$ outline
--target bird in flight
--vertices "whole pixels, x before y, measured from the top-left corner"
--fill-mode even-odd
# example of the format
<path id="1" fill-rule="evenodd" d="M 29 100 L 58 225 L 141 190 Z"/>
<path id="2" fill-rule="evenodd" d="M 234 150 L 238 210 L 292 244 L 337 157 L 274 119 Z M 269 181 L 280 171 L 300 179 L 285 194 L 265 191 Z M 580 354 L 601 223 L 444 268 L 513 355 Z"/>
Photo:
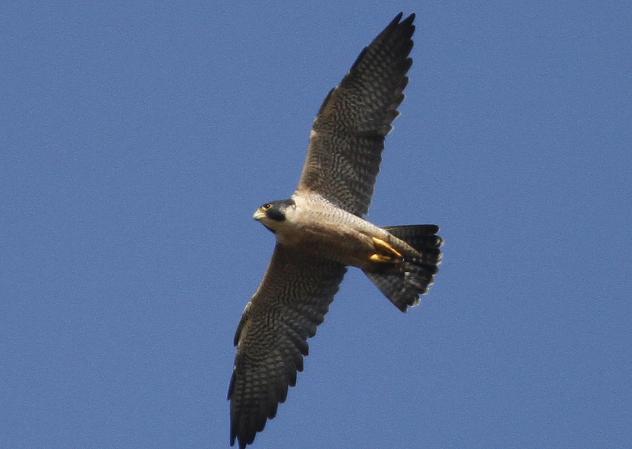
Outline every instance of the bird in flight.
<path id="1" fill-rule="evenodd" d="M 254 218 L 276 235 L 276 245 L 268 269 L 261 283 L 244 310 L 235 335 L 236 356 L 228 393 L 230 404 L 230 446 L 238 440 L 240 449 L 244 449 L 276 414 L 278 405 L 285 401 L 289 386 L 295 386 L 297 373 L 303 369 L 303 357 L 308 354 L 307 339 L 314 336 L 330 305 L 348 266 L 359 267 L 385 296 L 402 312 L 417 304 L 432 282 L 441 258 L 440 247 L 442 242 L 436 225 L 414 225 L 379 227 L 365 220 L 379 169 L 385 137 L 398 113 L 412 60 L 409 55 L 413 46 L 414 13 L 403 20 L 400 12 L 360 54 L 345 77 L 326 97 L 313 124 L 307 154 L 298 187 L 290 199 L 265 203 L 254 212 Z"/>

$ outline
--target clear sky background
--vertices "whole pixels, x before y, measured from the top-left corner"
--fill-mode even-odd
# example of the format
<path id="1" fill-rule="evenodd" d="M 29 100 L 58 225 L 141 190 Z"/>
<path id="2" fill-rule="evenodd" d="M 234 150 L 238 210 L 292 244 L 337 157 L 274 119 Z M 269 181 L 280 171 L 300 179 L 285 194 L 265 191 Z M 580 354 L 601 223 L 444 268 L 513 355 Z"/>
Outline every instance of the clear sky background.
<path id="1" fill-rule="evenodd" d="M 4 1 L 0 7 L 0 447 L 10 449 L 227 448 L 229 431 L 227 390 L 234 354 L 232 339 L 241 311 L 261 280 L 274 244 L 272 235 L 250 217 L 263 201 L 289 197 L 298 180 L 312 120 L 327 91 L 341 79 L 361 49 L 401 10 L 418 14 L 409 88 L 393 133 L 389 135 L 369 219 L 379 224 L 436 223 L 442 226 L 446 254 L 437 282 L 420 307 L 402 315 L 360 273 L 351 269 L 312 345 L 304 370 L 278 415 L 257 438 L 254 448 L 455 448 L 625 448 L 632 442 L 632 229 L 632 5 L 627 1 L 489 1 L 255 2 L 75 2 Z"/>

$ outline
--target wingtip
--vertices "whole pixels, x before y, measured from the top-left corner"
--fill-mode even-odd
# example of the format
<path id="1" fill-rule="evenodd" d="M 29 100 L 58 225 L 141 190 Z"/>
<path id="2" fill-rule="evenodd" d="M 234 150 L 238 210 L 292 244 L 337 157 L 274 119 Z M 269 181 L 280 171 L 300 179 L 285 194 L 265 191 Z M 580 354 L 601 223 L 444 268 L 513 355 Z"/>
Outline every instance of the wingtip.
<path id="1" fill-rule="evenodd" d="M 400 11 L 394 18 L 391 22 L 391 25 L 400 24 L 402 24 L 411 25 L 414 21 L 416 17 L 416 13 L 412 13 L 402 20 L 403 14 L 404 13 Z"/>
<path id="2" fill-rule="evenodd" d="M 234 447 L 236 441 L 238 444 L 239 449 L 246 449 L 247 444 L 252 444 L 254 440 L 255 434 L 249 437 L 243 437 L 243 439 L 241 435 L 238 436 L 236 432 L 235 433 L 231 433 L 230 442 L 230 447 Z"/>
<path id="3" fill-rule="evenodd" d="M 413 22 L 415 18 L 415 13 L 412 13 L 408 16 L 402 20 L 403 14 L 401 11 L 393 19 L 385 28 L 375 39 L 374 41 L 377 41 L 393 33 L 399 34 L 411 38 L 415 30 L 415 26 Z"/>
<path id="4" fill-rule="evenodd" d="M 416 18 L 415 13 L 411 13 L 411 14 L 399 23 L 398 26 L 399 27 L 404 30 L 407 30 L 410 35 L 414 34 L 415 28 L 414 22 L 415 16 Z"/>

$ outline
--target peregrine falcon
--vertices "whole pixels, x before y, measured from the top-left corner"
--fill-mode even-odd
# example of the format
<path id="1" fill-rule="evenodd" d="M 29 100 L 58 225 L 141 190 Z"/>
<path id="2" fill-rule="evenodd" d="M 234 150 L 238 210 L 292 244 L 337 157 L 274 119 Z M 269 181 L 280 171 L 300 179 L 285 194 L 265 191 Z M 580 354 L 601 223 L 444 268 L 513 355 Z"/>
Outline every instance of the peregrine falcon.
<path id="1" fill-rule="evenodd" d="M 252 443 L 257 432 L 262 431 L 267 420 L 276 416 L 278 404 L 285 401 L 289 386 L 295 386 L 297 373 L 303 369 L 303 357 L 308 354 L 307 339 L 314 336 L 330 305 L 348 266 L 359 267 L 385 296 L 402 312 L 417 304 L 432 282 L 441 258 L 440 247 L 442 242 L 436 225 L 415 225 L 379 227 L 362 218 L 368 210 L 380 162 L 385 139 L 398 112 L 412 61 L 409 55 L 413 46 L 414 14 L 403 19 L 401 12 L 388 25 L 360 54 L 345 77 L 326 97 L 313 124 L 308 150 L 298 187 L 290 199 L 265 203 L 254 212 L 254 218 L 276 235 L 276 246 L 266 274 L 244 311 L 235 334 L 236 357 L 228 392 L 230 403 L 230 446 L 237 440 L 241 449 Z"/>

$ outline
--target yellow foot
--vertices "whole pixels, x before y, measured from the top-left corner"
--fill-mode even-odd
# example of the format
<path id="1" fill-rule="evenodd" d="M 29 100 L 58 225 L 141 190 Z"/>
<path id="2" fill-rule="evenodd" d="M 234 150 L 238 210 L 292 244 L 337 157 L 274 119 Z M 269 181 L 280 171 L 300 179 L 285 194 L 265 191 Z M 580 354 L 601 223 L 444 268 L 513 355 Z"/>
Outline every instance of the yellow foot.
<path id="1" fill-rule="evenodd" d="M 390 256 L 383 255 L 375 253 L 368 258 L 373 262 L 382 263 L 389 263 L 394 262 L 393 258 Z"/>
<path id="2" fill-rule="evenodd" d="M 385 241 L 377 238 L 372 236 L 372 240 L 376 250 L 382 250 L 391 255 L 386 257 L 390 259 L 394 257 L 400 258 L 403 256 L 398 251 Z M 371 256 L 372 261 L 373 260 L 373 256 Z M 375 254 L 375 256 L 379 254 Z"/>

